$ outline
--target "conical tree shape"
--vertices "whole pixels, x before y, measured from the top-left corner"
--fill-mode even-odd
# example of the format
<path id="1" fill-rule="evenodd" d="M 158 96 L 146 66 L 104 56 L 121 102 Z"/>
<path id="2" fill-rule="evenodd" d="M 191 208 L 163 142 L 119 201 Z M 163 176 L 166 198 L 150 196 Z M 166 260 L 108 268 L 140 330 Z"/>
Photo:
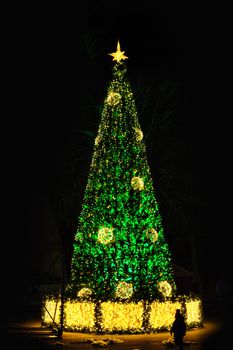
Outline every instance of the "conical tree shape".
<path id="1" fill-rule="evenodd" d="M 141 128 L 139 122 L 132 89 L 127 77 L 127 68 L 124 61 L 127 57 L 121 52 L 119 42 L 116 53 L 112 53 L 114 63 L 112 80 L 109 85 L 103 107 L 97 136 L 95 142 L 93 156 L 75 238 L 71 269 L 71 278 L 69 286 L 69 292 L 71 296 L 91 296 L 96 300 L 151 300 L 163 296 L 170 296 L 176 290 L 171 265 L 171 258 L 168 246 L 165 239 L 160 212 L 156 198 L 149 166 L 147 160 L 146 149 Z"/>

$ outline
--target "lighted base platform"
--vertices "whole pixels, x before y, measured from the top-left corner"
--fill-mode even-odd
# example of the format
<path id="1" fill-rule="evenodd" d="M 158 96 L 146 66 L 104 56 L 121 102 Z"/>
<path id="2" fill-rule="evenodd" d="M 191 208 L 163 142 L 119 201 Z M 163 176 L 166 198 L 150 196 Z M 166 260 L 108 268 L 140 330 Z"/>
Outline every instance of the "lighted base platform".
<path id="1" fill-rule="evenodd" d="M 65 331 L 104 333 L 148 333 L 169 330 L 174 320 L 175 310 L 179 308 L 185 316 L 186 324 L 188 329 L 195 327 L 201 327 L 203 323 L 202 304 L 200 299 L 196 297 L 181 296 L 175 300 L 155 301 L 150 303 L 140 302 L 111 302 L 113 301 L 95 303 L 87 301 L 82 301 L 66 300 L 64 304 L 64 320 L 63 325 Z M 55 323 L 60 325 L 60 319 L 61 301 L 54 298 L 46 298 L 42 312 L 42 323 L 46 326 L 51 326 Z"/>

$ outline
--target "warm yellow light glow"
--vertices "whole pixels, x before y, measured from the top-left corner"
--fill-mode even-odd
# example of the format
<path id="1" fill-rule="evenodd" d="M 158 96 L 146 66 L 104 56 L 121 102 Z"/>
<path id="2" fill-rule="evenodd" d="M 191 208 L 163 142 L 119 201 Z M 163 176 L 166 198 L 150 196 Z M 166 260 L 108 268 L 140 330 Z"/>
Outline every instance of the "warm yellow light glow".
<path id="1" fill-rule="evenodd" d="M 113 333 L 122 332 L 135 333 L 133 332 L 141 333 L 145 331 L 143 328 L 143 302 L 131 302 L 127 303 L 121 302 L 113 302 L 109 301 L 100 303 L 101 318 L 97 321 L 95 317 L 95 302 L 83 302 L 66 300 L 64 307 L 64 329 L 70 331 L 82 331 L 95 332 L 96 321 L 99 322 L 103 332 L 109 332 Z M 187 327 L 191 328 L 202 325 L 202 304 L 200 299 L 196 298 L 183 297 L 183 299 L 159 301 L 155 301 L 150 304 L 148 319 L 150 332 L 153 331 L 170 330 L 175 314 L 176 309 L 180 309 L 184 312 Z M 60 309 L 61 303 L 54 300 L 45 300 L 42 320 L 45 325 L 53 325 L 53 318 L 58 325 L 60 321 Z"/>
<path id="2" fill-rule="evenodd" d="M 163 281 L 159 282 L 157 287 L 160 293 L 165 297 L 171 296 L 170 295 L 172 291 L 172 288 L 170 284 L 166 281 Z"/>
<path id="3" fill-rule="evenodd" d="M 94 329 L 94 308 L 95 304 L 91 302 L 76 302 L 68 301 L 66 302 L 65 315 L 65 325 L 70 328 L 76 330 L 80 329 L 81 330 L 85 328 L 89 329 L 91 331 L 95 330 Z"/>
<path id="4" fill-rule="evenodd" d="M 113 61 L 121 62 L 119 61 L 124 60 L 128 58 L 128 57 L 124 55 L 125 51 L 121 52 L 120 45 L 119 41 L 118 40 L 117 47 L 117 51 L 113 53 L 108 54 L 111 55 L 113 57 Z"/>
<path id="5" fill-rule="evenodd" d="M 151 229 L 147 229 L 146 234 L 147 238 L 153 243 L 155 243 L 158 239 L 158 235 L 157 231 L 153 228 L 149 228 Z"/>
<path id="6" fill-rule="evenodd" d="M 200 298 L 195 300 L 191 300 L 186 302 L 186 321 L 188 325 L 190 325 L 201 322 L 202 316 L 202 307 Z"/>
<path id="7" fill-rule="evenodd" d="M 98 235 L 98 241 L 103 244 L 107 244 L 111 242 L 112 240 L 113 242 L 114 237 L 113 232 L 113 228 L 109 228 L 105 227 L 100 229 L 99 228 Z"/>
<path id="8" fill-rule="evenodd" d="M 166 329 L 170 329 L 171 325 L 174 320 L 175 310 L 179 308 L 181 308 L 181 304 L 178 302 L 174 302 L 170 301 L 160 302 L 156 301 L 151 304 L 151 309 L 149 321 L 151 329 L 161 329 L 165 328 Z"/>
<path id="9" fill-rule="evenodd" d="M 77 296 L 83 298 L 87 298 L 91 296 L 92 292 L 93 291 L 89 288 L 83 287 L 85 288 L 80 289 L 77 294 Z"/>
<path id="10" fill-rule="evenodd" d="M 123 304 L 125 303 L 107 302 L 103 302 L 101 306 L 102 310 L 102 328 L 104 331 L 108 331 L 112 332 L 116 330 L 117 331 L 128 331 L 132 330 L 133 331 L 142 329 L 143 313 L 143 306 L 142 302 L 136 303 L 131 303 Z"/>
<path id="11" fill-rule="evenodd" d="M 59 324 L 60 320 L 60 309 L 61 303 L 59 299 L 59 301 L 53 300 L 45 300 L 43 312 L 42 317 L 42 321 L 46 324 L 52 324 L 54 319 L 54 322 L 58 324 Z"/>
<path id="12" fill-rule="evenodd" d="M 122 281 L 118 283 L 116 290 L 116 297 L 120 298 L 121 299 L 127 299 L 131 297 L 133 293 L 133 285 L 130 283 L 124 282 L 126 281 Z"/>
<path id="13" fill-rule="evenodd" d="M 121 96 L 119 93 L 116 93 L 112 91 L 108 94 L 106 101 L 107 99 L 107 103 L 110 105 L 114 106 L 116 105 L 120 102 Z"/>
<path id="14" fill-rule="evenodd" d="M 131 185 L 133 188 L 133 189 L 141 191 L 144 187 L 144 183 L 142 179 L 139 177 L 133 177 L 131 180 Z"/>
<path id="15" fill-rule="evenodd" d="M 133 128 L 135 129 L 136 139 L 137 141 L 141 141 L 143 138 L 143 132 L 138 128 Z"/>
<path id="16" fill-rule="evenodd" d="M 95 145 L 98 145 L 100 140 L 100 137 L 98 135 L 95 139 Z"/>

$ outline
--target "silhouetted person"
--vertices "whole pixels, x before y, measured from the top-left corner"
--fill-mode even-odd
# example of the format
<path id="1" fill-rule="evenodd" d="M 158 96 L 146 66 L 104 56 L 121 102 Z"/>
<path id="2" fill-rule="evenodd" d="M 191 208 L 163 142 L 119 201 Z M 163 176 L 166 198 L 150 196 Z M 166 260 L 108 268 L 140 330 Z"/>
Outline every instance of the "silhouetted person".
<path id="1" fill-rule="evenodd" d="M 183 337 L 185 336 L 186 332 L 186 326 L 185 322 L 184 317 L 180 312 L 180 309 L 177 309 L 176 312 L 174 321 L 171 328 L 170 333 L 172 336 L 174 333 L 174 341 L 176 346 L 178 346 L 179 350 L 183 350 Z"/>

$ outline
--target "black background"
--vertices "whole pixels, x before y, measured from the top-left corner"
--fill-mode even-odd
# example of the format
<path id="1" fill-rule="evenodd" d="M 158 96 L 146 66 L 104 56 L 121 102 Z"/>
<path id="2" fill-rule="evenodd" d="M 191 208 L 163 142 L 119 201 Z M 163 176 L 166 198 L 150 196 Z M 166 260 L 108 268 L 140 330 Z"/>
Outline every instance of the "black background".
<path id="1" fill-rule="evenodd" d="M 143 115 L 143 101 L 138 101 L 139 117 L 143 129 L 148 135 L 148 155 L 154 177 L 158 179 L 159 195 L 169 242 L 177 262 L 190 260 L 182 243 L 186 227 L 167 210 L 169 202 L 168 195 L 176 197 L 176 192 L 182 190 L 183 194 L 194 198 L 189 213 L 196 231 L 195 237 L 198 254 L 198 266 L 205 279 L 212 279 L 222 275 L 227 280 L 230 272 L 231 238 L 231 128 L 232 109 L 231 104 L 230 24 L 227 7 L 210 4 L 205 5 L 194 2 L 155 1 L 149 2 L 119 1 L 112 3 L 102 1 L 94 2 L 89 0 L 82 3 L 58 1 L 54 4 L 9 4 L 1 7 L 1 41 L 2 109 L 1 113 L 2 149 L 2 188 L 5 225 L 2 234 L 3 278 L 7 285 L 16 286 L 15 281 L 23 277 L 36 257 L 37 246 L 33 236 L 40 219 L 36 211 L 41 197 L 45 199 L 54 214 L 64 189 L 68 187 L 72 197 L 63 216 L 58 218 L 59 231 L 65 243 L 68 256 L 75 228 L 91 157 L 93 136 L 96 132 L 99 120 L 98 112 L 103 100 L 108 82 L 111 77 L 112 60 L 108 53 L 115 52 L 118 38 L 122 49 L 129 58 L 127 62 L 129 79 L 137 92 L 136 98 L 141 96 L 137 86 L 147 86 L 150 93 L 149 103 Z M 166 85 L 165 96 L 161 103 L 161 114 L 173 104 L 174 100 L 166 99 L 166 93 L 175 88 L 175 110 L 172 122 L 167 129 L 156 128 L 150 131 L 150 123 L 159 94 Z M 177 220 L 180 231 L 181 250 L 175 242 L 171 232 L 176 230 Z M 167 179 L 171 180 L 172 191 L 167 188 Z M 167 152 L 172 154 L 167 163 Z M 170 175 L 166 178 L 163 171 Z M 70 189 L 75 189 L 75 196 Z"/>

